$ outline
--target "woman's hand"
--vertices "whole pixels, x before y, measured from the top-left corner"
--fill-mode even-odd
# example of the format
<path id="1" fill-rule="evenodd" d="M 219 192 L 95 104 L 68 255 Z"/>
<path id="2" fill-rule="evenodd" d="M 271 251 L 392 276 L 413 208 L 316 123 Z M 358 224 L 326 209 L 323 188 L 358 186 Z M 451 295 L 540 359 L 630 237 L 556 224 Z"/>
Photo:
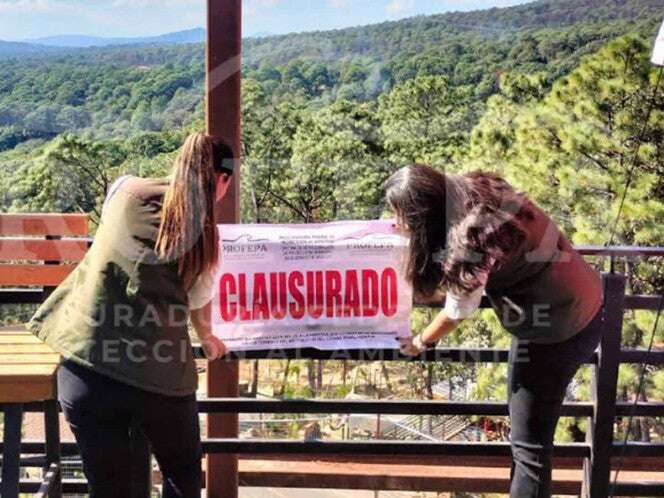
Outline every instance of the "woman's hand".
<path id="1" fill-rule="evenodd" d="M 209 361 L 213 361 L 221 358 L 226 355 L 227 349 L 224 343 L 217 337 L 211 334 L 204 338 L 200 338 L 201 344 L 206 357 Z"/>
<path id="2" fill-rule="evenodd" d="M 227 349 L 224 343 L 217 337 L 213 335 L 211 324 L 211 304 L 208 302 L 204 307 L 192 310 L 191 315 L 192 322 L 206 357 L 209 361 L 213 361 L 222 357 L 227 353 Z"/>
<path id="3" fill-rule="evenodd" d="M 407 356 L 413 357 L 418 356 L 428 349 L 423 343 L 420 335 L 414 337 L 402 338 L 398 338 L 400 345 L 400 351 L 402 355 Z"/>

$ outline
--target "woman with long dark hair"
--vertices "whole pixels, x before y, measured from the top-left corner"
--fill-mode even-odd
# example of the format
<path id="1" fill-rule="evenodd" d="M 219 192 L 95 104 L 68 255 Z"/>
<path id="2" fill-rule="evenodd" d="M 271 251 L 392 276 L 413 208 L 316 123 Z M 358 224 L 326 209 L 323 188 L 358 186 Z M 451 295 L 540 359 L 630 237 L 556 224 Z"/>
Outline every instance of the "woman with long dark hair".
<path id="1" fill-rule="evenodd" d="M 551 496 L 551 460 L 554 434 L 566 389 L 580 365 L 590 358 L 601 340 L 603 290 L 600 276 L 571 245 L 553 221 L 537 205 L 498 176 L 490 173 L 444 174 L 426 165 L 412 165 L 396 172 L 386 183 L 386 200 L 395 213 L 400 227 L 410 240 L 405 273 L 416 294 L 424 298 L 436 295 L 440 291 L 445 293 L 445 308 L 419 336 L 403 342 L 402 349 L 408 355 L 417 355 L 435 344 L 477 310 L 485 292 L 504 328 L 514 336 L 509 357 L 508 392 L 511 430 L 510 437 L 513 457 L 511 497 L 547 498 Z"/>
<path id="2" fill-rule="evenodd" d="M 127 176 L 119 178 L 108 192 L 95 240 L 82 262 L 39 308 L 29 324 L 31 330 L 65 358 L 58 371 L 59 400 L 79 447 L 92 498 L 131 497 L 131 465 L 130 428 L 138 428 L 147 436 L 164 477 L 164 497 L 201 498 L 201 445 L 196 393 L 198 378 L 187 326 L 190 317 L 209 360 L 217 359 L 225 353 L 225 345 L 210 332 L 210 303 L 213 276 L 219 260 L 219 241 L 213 206 L 227 193 L 233 170 L 233 155 L 229 147 L 197 132 L 187 138 L 176 160 L 170 177 L 149 179 Z"/>

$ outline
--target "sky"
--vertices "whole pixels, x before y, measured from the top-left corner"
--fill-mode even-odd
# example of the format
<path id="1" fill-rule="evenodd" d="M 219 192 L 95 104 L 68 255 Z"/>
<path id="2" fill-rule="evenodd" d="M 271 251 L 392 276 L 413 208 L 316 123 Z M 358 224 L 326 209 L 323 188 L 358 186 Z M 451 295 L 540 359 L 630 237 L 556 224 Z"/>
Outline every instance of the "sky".
<path id="1" fill-rule="evenodd" d="M 19 40 L 66 34 L 79 34 L 110 37 L 137 36 L 149 36 L 204 26 L 206 0 L 0 0 L 0 40 Z M 280 34 L 292 32 L 333 29 L 399 19 L 420 14 L 431 14 L 452 11 L 464 11 L 522 4 L 528 0 L 242 0 L 244 16 L 244 35 L 249 36 L 257 34 Z"/>

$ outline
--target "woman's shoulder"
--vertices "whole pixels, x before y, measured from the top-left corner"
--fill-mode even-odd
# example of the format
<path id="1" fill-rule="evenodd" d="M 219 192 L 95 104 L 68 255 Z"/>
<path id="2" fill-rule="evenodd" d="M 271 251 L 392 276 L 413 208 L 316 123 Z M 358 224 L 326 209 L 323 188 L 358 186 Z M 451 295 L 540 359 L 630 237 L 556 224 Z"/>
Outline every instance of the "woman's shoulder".
<path id="1" fill-rule="evenodd" d="M 117 192 L 121 191 L 124 185 L 131 179 L 132 175 L 125 174 L 114 180 L 113 183 L 108 187 L 107 191 L 103 206 L 103 211 L 105 211 L 110 203 L 111 200 Z"/>
<path id="2" fill-rule="evenodd" d="M 129 174 L 124 174 L 114 180 L 108 189 L 107 194 L 109 197 L 111 196 L 122 187 L 122 185 L 133 178 L 133 175 Z"/>
<path id="3" fill-rule="evenodd" d="M 143 177 L 132 174 L 126 174 L 119 177 L 114 183 L 121 184 L 126 188 L 133 187 L 137 187 L 155 185 L 168 185 L 170 181 L 169 177 Z"/>
<path id="4" fill-rule="evenodd" d="M 134 196 L 144 200 L 151 200 L 157 197 L 163 196 L 167 189 L 170 183 L 169 179 L 159 177 L 147 178 L 130 175 L 126 175 L 129 177 L 121 184 L 121 190 Z"/>

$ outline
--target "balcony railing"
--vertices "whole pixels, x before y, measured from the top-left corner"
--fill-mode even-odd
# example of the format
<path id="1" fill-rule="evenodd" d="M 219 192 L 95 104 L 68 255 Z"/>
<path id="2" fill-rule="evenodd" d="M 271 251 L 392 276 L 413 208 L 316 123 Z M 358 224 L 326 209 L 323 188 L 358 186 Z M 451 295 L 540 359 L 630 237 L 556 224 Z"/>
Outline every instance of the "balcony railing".
<path id="1" fill-rule="evenodd" d="M 573 466 L 583 464 L 583 495 L 594 498 L 613 496 L 664 496 L 664 476 L 661 482 L 611 482 L 612 464 L 620 460 L 645 459 L 652 468 L 664 471 L 664 443 L 619 442 L 614 440 L 615 417 L 664 417 L 664 402 L 616 402 L 619 365 L 623 363 L 633 363 L 664 366 L 664 352 L 621 348 L 621 334 L 625 310 L 657 310 L 661 307 L 664 296 L 625 295 L 625 276 L 612 271 L 602 274 L 605 287 L 605 331 L 600 347 L 589 363 L 594 366 L 592 397 L 588 402 L 567 402 L 562 405 L 561 417 L 587 417 L 590 422 L 586 443 L 559 443 L 554 445 L 554 457 Z M 472 462 L 476 467 L 489 460 L 507 462 L 511 455 L 509 444 L 504 442 L 360 441 L 229 439 L 208 438 L 203 440 L 204 452 L 208 454 L 237 454 L 248 458 L 263 457 L 285 457 L 302 460 L 346 456 L 347 460 L 361 462 L 372 458 L 389 457 L 390 462 L 408 461 L 415 455 L 419 461 L 435 460 L 461 464 Z M 264 413 L 279 414 L 366 414 L 501 416 L 508 416 L 508 405 L 503 402 L 446 401 L 350 400 L 309 399 L 265 400 L 246 398 L 206 398 L 199 400 L 199 412 L 210 414 Z M 369 350 L 323 351 L 312 349 L 259 351 L 231 354 L 229 360 L 254 359 L 306 359 L 384 361 L 439 361 L 473 363 L 505 363 L 509 352 L 503 349 L 463 348 L 438 348 L 413 359 L 404 357 L 396 350 Z M 664 248 L 596 247 L 579 247 L 583 255 L 607 258 L 613 271 L 617 258 L 664 257 Z M 35 291 L 0 290 L 0 303 L 40 302 Z M 145 455 L 136 474 L 145 477 L 140 496 L 146 496 L 149 489 L 150 461 L 147 443 L 138 440 L 135 447 Z M 85 481 L 64 479 L 63 493 L 86 493 Z M 27 441 L 22 446 L 23 455 L 43 453 L 45 442 Z M 77 455 L 76 444 L 66 441 L 61 447 L 62 457 Z M 37 492 L 40 483 L 23 481 L 20 488 L 26 492 Z M 26 405 L 26 411 L 43 411 L 43 404 Z M 497 484 L 493 490 L 489 484 L 485 491 L 497 492 L 506 491 Z M 317 487 L 317 481 L 298 483 L 304 487 Z M 195 355 L 203 357 L 200 347 L 195 347 Z M 31 462 L 27 459 L 24 463 L 39 466 L 44 462 Z M 269 477 L 262 484 L 270 485 Z"/>

